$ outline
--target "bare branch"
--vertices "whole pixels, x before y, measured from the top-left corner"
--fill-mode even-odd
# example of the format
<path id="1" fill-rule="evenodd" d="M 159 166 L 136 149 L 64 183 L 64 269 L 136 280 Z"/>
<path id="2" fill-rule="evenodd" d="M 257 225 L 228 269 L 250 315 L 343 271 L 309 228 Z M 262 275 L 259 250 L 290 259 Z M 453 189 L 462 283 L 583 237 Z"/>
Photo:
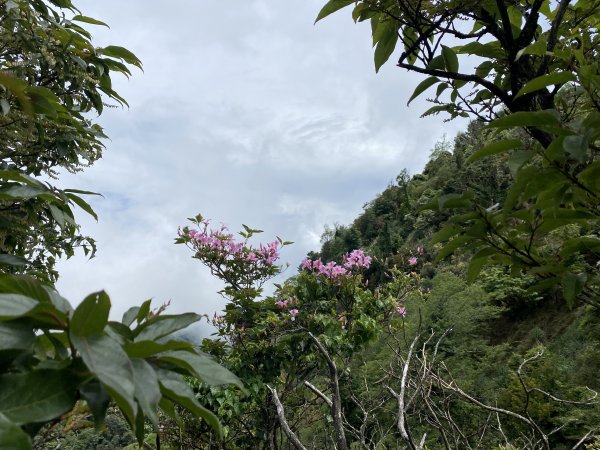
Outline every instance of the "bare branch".
<path id="1" fill-rule="evenodd" d="M 281 426 L 284 432 L 290 441 L 294 446 L 298 450 L 307 450 L 296 435 L 291 429 L 285 417 L 285 413 L 284 408 L 278 396 L 276 389 L 267 384 L 266 386 L 270 393 L 271 393 L 272 399 L 275 404 L 277 411 L 278 419 Z"/>

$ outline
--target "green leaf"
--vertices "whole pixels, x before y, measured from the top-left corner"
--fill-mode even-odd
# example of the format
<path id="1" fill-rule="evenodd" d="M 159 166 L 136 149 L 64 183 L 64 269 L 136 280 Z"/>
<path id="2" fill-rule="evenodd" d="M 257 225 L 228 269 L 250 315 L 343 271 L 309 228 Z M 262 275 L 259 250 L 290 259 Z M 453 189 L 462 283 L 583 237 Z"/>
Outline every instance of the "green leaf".
<path id="1" fill-rule="evenodd" d="M 99 20 L 89 17 L 80 15 L 76 15 L 70 20 L 82 22 L 95 25 L 106 26 L 104 27 L 110 28 L 107 24 Z"/>
<path id="2" fill-rule="evenodd" d="M 496 142 L 494 142 L 486 146 L 472 154 L 468 159 L 467 162 L 473 162 L 488 156 L 508 151 L 522 146 L 521 140 L 517 139 L 507 139 Z"/>
<path id="3" fill-rule="evenodd" d="M 62 415 L 74 406 L 76 398 L 76 382 L 71 373 L 65 370 L 39 370 L 24 373 L 0 375 L 0 413 L 17 425 L 49 421 Z"/>
<path id="4" fill-rule="evenodd" d="M 142 359 L 135 358 L 131 360 L 135 386 L 135 396 L 142 410 L 157 429 L 158 426 L 158 416 L 157 411 L 161 395 L 158 377 L 155 371 L 149 363 Z"/>
<path id="5" fill-rule="evenodd" d="M 17 425 L 11 421 L 4 415 L 0 413 L 0 450 L 30 450 L 32 449 L 30 437 Z"/>
<path id="6" fill-rule="evenodd" d="M 563 148 L 570 156 L 582 164 L 588 156 L 589 152 L 589 139 L 587 135 L 583 134 L 576 134 L 578 135 L 569 136 L 565 137 L 563 141 Z"/>
<path id="7" fill-rule="evenodd" d="M 169 362 L 184 368 L 207 384 L 211 385 L 234 384 L 244 391 L 244 386 L 240 379 L 234 374 L 205 355 L 180 350 L 178 351 L 168 351 L 158 355 L 158 358 L 163 361 Z"/>
<path id="8" fill-rule="evenodd" d="M 72 317 L 70 331 L 71 335 L 80 336 L 88 336 L 101 334 L 108 322 L 108 317 L 111 305 L 109 296 L 103 291 L 88 295 L 75 310 Z"/>
<path id="9" fill-rule="evenodd" d="M 182 376 L 176 373 L 162 369 L 158 369 L 157 374 L 160 382 L 161 392 L 165 397 L 189 410 L 193 414 L 197 417 L 203 418 L 213 429 L 222 440 L 223 435 L 223 431 L 217 417 L 211 412 L 199 404 L 193 392 Z"/>
<path id="10" fill-rule="evenodd" d="M 329 0 L 323 7 L 318 14 L 317 19 L 316 17 L 315 23 L 324 18 L 337 11 L 354 3 L 355 3 L 355 0 Z"/>
<path id="11" fill-rule="evenodd" d="M 128 63 L 136 66 L 142 68 L 141 61 L 130 51 L 125 48 L 118 46 L 111 45 L 106 47 L 98 49 L 96 50 L 100 53 L 107 56 L 120 59 Z"/>
<path id="12" fill-rule="evenodd" d="M 563 289 L 563 293 L 568 306 L 572 307 L 577 296 L 582 292 L 584 285 L 584 280 L 583 278 L 584 274 L 576 274 L 569 272 L 565 272 L 562 277 L 561 282 Z"/>
<path id="13" fill-rule="evenodd" d="M 505 128 L 516 127 L 539 126 L 556 126 L 560 125 L 560 116 L 557 111 L 553 110 L 540 110 L 542 111 L 526 112 L 521 111 L 508 114 L 491 122 L 488 126 L 492 128 Z"/>
<path id="14" fill-rule="evenodd" d="M 519 91 L 515 97 L 515 99 L 529 93 L 537 91 L 545 88 L 552 85 L 563 84 L 570 81 L 575 81 L 576 79 L 575 75 L 569 72 L 555 72 L 548 74 L 537 77 L 531 80 L 522 87 Z"/>
<path id="15" fill-rule="evenodd" d="M 140 307 L 136 306 L 134 306 L 127 310 L 123 315 L 122 320 L 121 322 L 125 325 L 129 327 L 133 322 L 136 318 L 140 310 Z"/>
<path id="16" fill-rule="evenodd" d="M 97 429 L 103 425 L 107 410 L 111 400 L 108 394 L 97 379 L 93 379 L 79 387 L 79 392 L 88 405 L 93 414 Z"/>
<path id="17" fill-rule="evenodd" d="M 442 55 L 444 60 L 446 71 L 457 73 L 459 69 L 459 63 L 457 55 L 453 49 L 449 47 L 442 45 Z"/>
<path id="18" fill-rule="evenodd" d="M 487 76 L 493 68 L 493 63 L 490 61 L 485 61 L 479 65 L 476 69 L 475 74 L 481 78 L 483 78 Z"/>
<path id="19" fill-rule="evenodd" d="M 439 82 L 440 82 L 439 78 L 433 76 L 427 78 L 419 84 L 416 88 L 408 101 L 407 106 L 417 97 L 426 90 L 433 85 Z"/>
<path id="20" fill-rule="evenodd" d="M 374 55 L 375 70 L 378 72 L 381 66 L 387 61 L 394 51 L 398 38 L 398 28 L 396 22 L 392 20 L 387 20 L 378 24 L 378 32 L 382 33 L 377 43 Z"/>
<path id="21" fill-rule="evenodd" d="M 137 315 L 137 322 L 140 323 L 147 319 L 149 315 L 151 304 L 151 299 L 144 301 L 140 307 L 139 308 Z"/>
<path id="22" fill-rule="evenodd" d="M 146 341 L 134 342 L 129 342 L 125 344 L 125 350 L 130 358 L 146 358 L 170 350 L 193 350 L 193 346 L 190 342 L 172 340 L 167 342 Z"/>
<path id="23" fill-rule="evenodd" d="M 156 317 L 145 323 L 136 330 L 137 335 L 135 339 L 136 342 L 149 340 L 148 341 L 156 340 L 166 336 L 174 332 L 185 328 L 191 324 L 200 320 L 202 316 L 192 313 L 186 313 L 178 315 L 168 315 Z"/>
<path id="24" fill-rule="evenodd" d="M 464 54 L 474 55 L 490 59 L 502 59 L 506 57 L 505 51 L 496 40 L 485 44 L 483 44 L 477 41 L 474 41 L 458 48 L 457 53 Z M 486 61 L 478 67 L 485 66 L 487 69 L 488 74 L 492 66 L 491 61 Z"/>
<path id="25" fill-rule="evenodd" d="M 561 257 L 565 258 L 570 256 L 576 253 L 587 253 L 592 252 L 600 254 L 600 239 L 593 237 L 580 237 L 566 240 L 562 246 L 560 252 Z"/>
<path id="26" fill-rule="evenodd" d="M 66 193 L 66 196 L 76 204 L 82 209 L 90 215 L 97 221 L 98 221 L 98 217 L 94 210 L 91 207 L 91 206 L 80 197 L 72 193 Z"/>
<path id="27" fill-rule="evenodd" d="M 491 255 L 498 253 L 498 251 L 492 247 L 488 247 L 481 250 L 474 255 L 470 260 L 467 272 L 467 281 L 470 283 L 474 282 Z"/>
<path id="28" fill-rule="evenodd" d="M 0 320 L 3 320 L 21 317 L 32 311 L 39 303 L 39 302 L 29 297 L 19 294 L 0 294 Z"/>
<path id="29" fill-rule="evenodd" d="M 72 343 L 81 356 L 89 371 L 95 375 L 109 394 L 115 401 L 128 419 L 130 423 L 134 423 L 137 410 L 137 405 L 135 401 L 135 388 L 133 380 L 133 371 L 131 362 L 124 350 L 116 341 L 105 335 L 89 336 L 80 336 L 71 334 L 70 338 Z"/>
<path id="30" fill-rule="evenodd" d="M 0 352 L 6 350 L 18 350 L 22 352 L 31 348 L 35 340 L 35 335 L 30 320 L 12 320 L 14 321 L 0 322 Z"/>
<path id="31" fill-rule="evenodd" d="M 473 238 L 468 236 L 459 236 L 454 239 L 444 246 L 439 252 L 436 258 L 436 261 L 440 261 L 450 255 L 456 250 L 461 247 L 473 240 Z"/>
<path id="32" fill-rule="evenodd" d="M 430 242 L 432 245 L 441 242 L 448 240 L 449 238 L 458 234 L 463 230 L 463 227 L 453 223 L 447 223 L 446 225 L 431 237 Z"/>
<path id="33" fill-rule="evenodd" d="M 14 255 L 1 253 L 0 256 L 0 265 L 23 266 L 29 263 L 28 262 L 25 258 L 24 258 L 17 256 Z"/>
<path id="34" fill-rule="evenodd" d="M 579 173 L 578 177 L 581 182 L 595 193 L 600 194 L 600 161 L 596 160 L 593 164 L 589 165 L 589 166 Z"/>

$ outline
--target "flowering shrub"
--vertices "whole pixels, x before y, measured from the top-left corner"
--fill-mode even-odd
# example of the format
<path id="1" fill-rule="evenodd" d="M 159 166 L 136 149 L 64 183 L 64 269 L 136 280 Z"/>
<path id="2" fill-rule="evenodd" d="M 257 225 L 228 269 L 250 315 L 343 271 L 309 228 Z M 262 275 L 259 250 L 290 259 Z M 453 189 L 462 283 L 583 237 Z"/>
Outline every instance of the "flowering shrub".
<path id="1" fill-rule="evenodd" d="M 333 357 L 342 365 L 393 322 L 402 327 L 401 319 L 407 315 L 407 309 L 403 302 L 405 292 L 416 288 L 411 276 L 395 270 L 393 289 L 384 291 L 368 289 L 363 273 L 372 265 L 372 258 L 358 248 L 344 255 L 341 263 L 308 258 L 302 261 L 299 274 L 278 285 L 273 296 L 261 298 L 262 284 L 282 271 L 277 264 L 281 248 L 289 243 L 278 238 L 270 243 L 253 246 L 248 240 L 259 231 L 245 227 L 239 234 L 243 239 L 238 241 L 225 225 L 215 228 L 210 228 L 210 222 L 199 215 L 191 220 L 195 227 L 179 229 L 176 242 L 186 244 L 194 253 L 193 257 L 201 261 L 211 272 L 226 284 L 222 292 L 229 301 L 222 315 L 216 315 L 212 320 L 218 339 L 204 340 L 204 350 L 220 358 L 222 363 L 241 376 L 246 386 L 257 386 L 253 398 L 242 400 L 229 393 L 212 389 L 208 393 L 226 417 L 220 416 L 225 423 L 234 410 L 245 411 L 246 417 L 235 419 L 244 421 L 245 430 L 258 430 L 268 426 L 270 401 L 264 384 L 279 385 L 282 379 L 289 380 L 277 389 L 290 393 L 304 382 L 319 376 L 326 367 L 326 362 L 314 343 L 315 336 Z M 255 439 L 243 445 L 242 440 L 250 438 L 243 432 L 235 443 L 240 447 L 257 445 Z"/>

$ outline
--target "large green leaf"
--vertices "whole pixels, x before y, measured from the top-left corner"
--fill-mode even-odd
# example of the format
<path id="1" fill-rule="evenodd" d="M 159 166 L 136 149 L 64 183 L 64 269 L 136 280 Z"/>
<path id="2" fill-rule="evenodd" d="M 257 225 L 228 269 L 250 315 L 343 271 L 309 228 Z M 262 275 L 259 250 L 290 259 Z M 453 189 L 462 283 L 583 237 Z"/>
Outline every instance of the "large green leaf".
<path id="1" fill-rule="evenodd" d="M 71 335 L 82 336 L 89 336 L 101 334 L 108 322 L 108 317 L 111 306 L 109 296 L 103 291 L 88 295 L 75 310 L 72 317 L 70 331 Z"/>
<path id="2" fill-rule="evenodd" d="M 4 265 L 19 266 L 23 266 L 27 264 L 28 263 L 27 259 L 17 256 L 9 254 L 2 253 L 1 255 L 0 253 L 0 264 Z"/>
<path id="3" fill-rule="evenodd" d="M 13 350 L 24 351 L 30 349 L 33 344 L 35 339 L 35 335 L 30 321 L 25 319 L 4 322 L 0 322 L 0 351 L 9 350 Z"/>
<path id="4" fill-rule="evenodd" d="M 560 115 L 554 110 L 541 110 L 543 111 L 525 112 L 521 111 L 508 114 L 495 120 L 489 124 L 489 127 L 498 128 L 502 128 L 534 126 L 556 126 L 560 125 Z"/>
<path id="5" fill-rule="evenodd" d="M 167 342 L 146 341 L 132 342 L 125 343 L 125 349 L 130 358 L 146 358 L 170 350 L 193 350 L 193 346 L 190 342 L 172 340 Z"/>
<path id="6" fill-rule="evenodd" d="M 97 426 L 104 424 L 105 415 L 111 400 L 108 394 L 101 384 L 96 378 L 79 387 L 79 392 L 88 405 L 93 414 Z"/>
<path id="7" fill-rule="evenodd" d="M 2 275 L 0 278 L 0 293 L 11 293 L 20 294 L 42 302 L 51 302 L 50 297 L 43 284 L 34 278 L 33 277 L 16 275 Z"/>
<path id="8" fill-rule="evenodd" d="M 124 350 L 116 341 L 106 335 L 80 336 L 71 334 L 71 341 L 74 346 L 81 356 L 89 371 L 97 377 L 131 423 L 134 423 L 137 410 L 137 405 L 135 401 L 135 388 L 133 378 L 133 370 L 131 362 Z"/>
<path id="9" fill-rule="evenodd" d="M 39 303 L 39 302 L 29 297 L 19 294 L 0 294 L 0 320 L 3 320 L 21 317 L 32 311 Z"/>
<path id="10" fill-rule="evenodd" d="M 169 362 L 186 369 L 207 384 L 212 385 L 233 384 L 244 390 L 243 384 L 238 377 L 228 370 L 214 361 L 208 356 L 181 350 L 177 351 L 168 351 L 158 355 L 158 358 L 163 361 Z"/>
<path id="11" fill-rule="evenodd" d="M 356 2 L 353 0 L 329 0 L 323 7 L 318 14 L 317 19 L 316 17 L 315 23 L 322 19 L 339 10 Z"/>
<path id="12" fill-rule="evenodd" d="M 24 424 L 49 421 L 62 415 L 73 407 L 76 399 L 76 381 L 71 373 L 65 370 L 39 370 L 24 373 L 6 374 L 0 376 L 0 413 L 16 424 Z"/>
<path id="13" fill-rule="evenodd" d="M 554 72 L 533 79 L 528 82 L 520 89 L 515 98 L 540 90 L 552 85 L 563 84 L 570 81 L 573 81 L 577 78 L 572 73 L 568 72 Z"/>
<path id="14" fill-rule="evenodd" d="M 31 439 L 18 425 L 11 421 L 4 415 L 0 412 L 0 450 L 31 450 Z"/>
<path id="15" fill-rule="evenodd" d="M 201 316 L 193 313 L 185 313 L 178 315 L 170 315 L 158 316 L 145 323 L 136 330 L 137 335 L 134 341 L 156 340 L 166 336 L 174 332 L 185 328 L 191 324 L 201 319 Z"/>
<path id="16" fill-rule="evenodd" d="M 160 388 L 157 374 L 152 366 L 143 359 L 133 358 L 131 361 L 132 363 L 135 387 L 135 396 L 142 410 L 155 427 L 158 427 L 158 416 L 157 411 L 161 396 Z"/>
<path id="17" fill-rule="evenodd" d="M 173 372 L 162 369 L 158 369 L 157 374 L 159 378 L 161 388 L 161 392 L 165 397 L 187 409 L 197 417 L 204 418 L 221 439 L 223 436 L 223 431 L 217 417 L 211 412 L 198 403 L 194 393 L 181 375 Z"/>

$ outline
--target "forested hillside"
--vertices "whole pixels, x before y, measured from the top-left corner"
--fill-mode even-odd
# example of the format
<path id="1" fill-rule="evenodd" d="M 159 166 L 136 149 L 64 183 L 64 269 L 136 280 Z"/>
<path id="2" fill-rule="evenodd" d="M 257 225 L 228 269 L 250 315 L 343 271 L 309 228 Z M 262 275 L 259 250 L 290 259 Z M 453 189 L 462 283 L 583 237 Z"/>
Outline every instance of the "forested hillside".
<path id="1" fill-rule="evenodd" d="M 245 225 L 236 233 L 199 213 L 173 232 L 177 251 L 186 251 L 222 283 L 223 311 L 209 318 L 195 313 L 165 314 L 168 303 L 152 308 L 150 299 L 127 310 L 120 321 L 110 320 L 111 300 L 104 291 L 94 292 L 74 307 L 56 291 L 56 258 L 73 256 L 78 247 L 93 255 L 95 242 L 81 234 L 73 209 L 98 217 L 85 198 L 93 192 L 58 188 L 38 177 L 58 177 L 61 169 L 77 172 L 101 157 L 105 136 L 96 119 L 108 102 L 127 103 L 112 87 L 111 75 L 127 75 L 142 62 L 122 46 L 94 47 L 85 25 L 107 25 L 83 14 L 68 0 L 0 0 L 0 132 L 4 138 L 0 173 L 0 450 L 123 448 L 176 449 L 463 449 L 534 450 L 600 448 L 600 273 L 600 86 L 599 45 L 600 3 L 587 0 L 479 1 L 328 0 L 316 17 L 318 21 L 347 8 L 354 22 L 370 22 L 376 72 L 397 52 L 397 67 L 425 76 L 407 102 L 428 91 L 433 106 L 422 114 L 471 118 L 468 130 L 432 149 L 415 149 L 432 155 L 420 175 L 403 172 L 351 223 L 326 229 L 321 246 L 299 263 L 297 272 L 266 295 L 264 287 L 284 270 L 280 250 L 293 243 L 276 237 L 260 242 L 261 230 Z M 217 331 L 202 343 L 184 340 L 178 333 L 204 317 Z"/>

